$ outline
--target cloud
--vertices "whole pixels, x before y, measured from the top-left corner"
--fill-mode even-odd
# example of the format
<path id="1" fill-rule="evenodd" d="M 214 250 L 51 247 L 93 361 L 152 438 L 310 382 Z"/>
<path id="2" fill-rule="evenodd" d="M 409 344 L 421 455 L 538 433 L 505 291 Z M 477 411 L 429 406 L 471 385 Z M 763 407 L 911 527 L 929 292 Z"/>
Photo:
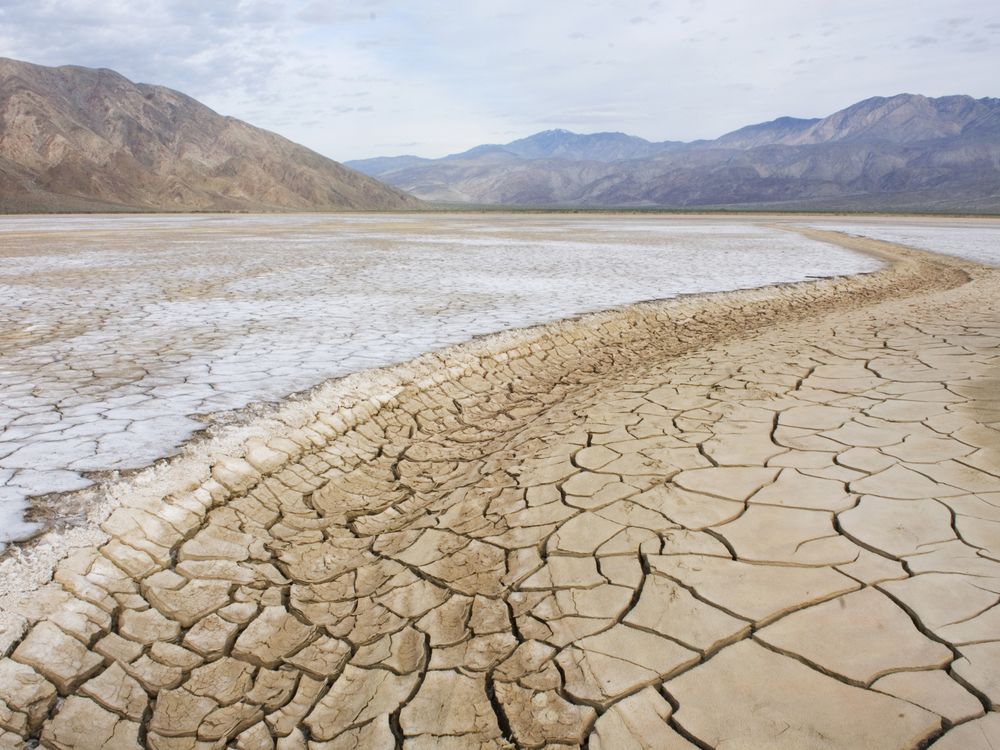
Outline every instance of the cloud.
<path id="1" fill-rule="evenodd" d="M 382 155 L 391 145 L 431 157 L 548 128 L 620 130 L 655 140 L 712 137 L 745 124 L 785 115 L 820 116 L 869 96 L 911 91 L 934 95 L 954 92 L 958 81 L 966 94 L 996 95 L 996 51 L 985 35 L 1000 31 L 1000 11 L 993 0 L 884 0 L 841 0 L 836 4 L 765 0 L 748 11 L 744 0 L 653 2 L 646 0 L 508 0 L 501 5 L 430 0 L 288 0 L 1 0 L 0 5 L 0 54 L 44 64 L 74 64 L 114 68 L 131 79 L 179 88 L 219 111 L 268 127 L 337 159 Z"/>
<path id="2" fill-rule="evenodd" d="M 300 20 L 312 24 L 336 24 L 372 21 L 376 20 L 378 16 L 376 9 L 377 3 L 357 3 L 355 7 L 343 7 L 340 3 L 314 2 L 307 3 L 295 13 L 295 17 Z"/>

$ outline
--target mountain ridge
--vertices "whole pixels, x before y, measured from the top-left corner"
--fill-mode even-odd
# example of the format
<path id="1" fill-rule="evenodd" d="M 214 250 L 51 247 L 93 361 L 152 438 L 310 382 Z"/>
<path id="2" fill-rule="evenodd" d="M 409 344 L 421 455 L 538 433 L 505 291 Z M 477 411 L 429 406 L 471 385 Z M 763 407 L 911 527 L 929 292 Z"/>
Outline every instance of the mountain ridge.
<path id="1" fill-rule="evenodd" d="M 956 95 L 936 98 L 901 93 L 891 97 L 871 97 L 821 119 L 785 117 L 746 126 L 711 140 L 653 142 L 624 134 L 579 134 L 563 130 L 544 131 L 507 144 L 492 144 L 488 161 L 479 147 L 438 159 L 384 157 L 345 163 L 382 179 L 426 200 L 437 202 L 562 207 L 677 207 L 806 204 L 820 209 L 825 204 L 867 209 L 890 205 L 895 210 L 958 210 L 973 202 L 979 211 L 1000 212 L 1000 99 Z M 619 154 L 621 158 L 583 158 L 575 145 L 608 135 L 636 147 L 636 151 L 605 149 L 604 154 Z"/>
<path id="2" fill-rule="evenodd" d="M 107 211 L 216 211 L 387 209 L 420 208 L 421 201 L 271 132 L 217 113 L 186 94 L 159 85 L 134 83 L 112 69 L 75 66 L 48 67 L 0 57 L 0 212 Z"/>

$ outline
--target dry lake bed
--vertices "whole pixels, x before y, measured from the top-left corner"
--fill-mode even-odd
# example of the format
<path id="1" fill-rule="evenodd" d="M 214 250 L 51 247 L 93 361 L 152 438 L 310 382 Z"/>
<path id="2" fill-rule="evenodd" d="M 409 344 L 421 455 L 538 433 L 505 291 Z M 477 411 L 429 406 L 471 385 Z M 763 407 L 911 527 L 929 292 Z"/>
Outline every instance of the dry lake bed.
<path id="1" fill-rule="evenodd" d="M 0 221 L 0 475 L 8 552 L 0 562 L 0 747 L 60 750 L 326 750 L 356 748 L 558 748 L 995 750 L 1000 742 L 1000 222 L 987 220 L 506 215 L 12 218 Z M 143 466 L 177 451 L 177 458 L 114 483 L 111 471 Z M 60 494 L 94 482 L 93 507 Z M 41 530 L 23 513 L 44 508 Z"/>
<path id="2" fill-rule="evenodd" d="M 0 544 L 35 533 L 39 526 L 23 520 L 27 497 L 80 489 L 103 471 L 140 468 L 168 455 L 204 425 L 204 416 L 280 398 L 350 372 L 402 362 L 425 352 L 497 331 L 527 326 L 640 301 L 875 270 L 881 264 L 870 258 L 777 229 L 746 222 L 520 216 L 352 216 L 25 217 L 0 220 Z"/>

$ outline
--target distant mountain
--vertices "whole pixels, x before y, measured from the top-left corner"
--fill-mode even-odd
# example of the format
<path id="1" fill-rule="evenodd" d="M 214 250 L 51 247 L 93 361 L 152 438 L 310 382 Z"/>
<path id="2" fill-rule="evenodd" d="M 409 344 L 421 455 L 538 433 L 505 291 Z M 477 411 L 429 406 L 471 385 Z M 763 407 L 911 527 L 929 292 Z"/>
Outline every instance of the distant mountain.
<path id="1" fill-rule="evenodd" d="M 579 134 L 560 129 L 544 131 L 506 144 L 486 144 L 438 159 L 430 159 L 409 155 L 390 157 L 378 157 L 347 162 L 353 168 L 370 175 L 384 174 L 445 161 L 452 162 L 464 162 L 477 159 L 489 159 L 493 161 L 508 162 L 510 156 L 528 160 L 541 159 L 556 159 L 574 161 L 612 162 L 647 157 L 684 147 L 684 143 L 675 141 L 651 142 L 639 137 L 617 132 L 607 132 L 588 134 Z"/>
<path id="2" fill-rule="evenodd" d="M 923 210 L 1000 212 L 1000 99 L 976 99 L 966 96 L 929 97 L 903 94 L 868 99 L 822 119 L 783 118 L 742 128 L 710 141 L 656 143 L 619 133 L 577 134 L 562 130 L 547 131 L 508 144 L 483 146 L 437 160 L 408 157 L 370 159 L 346 164 L 430 201 L 481 204 L 618 207 L 751 207 L 856 210 Z"/>
<path id="3" fill-rule="evenodd" d="M 1000 131 L 1000 99 L 975 99 L 965 96 L 953 96 L 934 98 L 904 94 L 888 98 L 876 97 L 862 101 L 823 119 L 804 120 L 787 117 L 737 130 L 718 139 L 715 143 L 729 147 L 746 148 L 763 145 L 804 145 L 846 141 L 887 142 L 897 144 L 916 143 L 979 133 L 997 135 Z"/>
<path id="4" fill-rule="evenodd" d="M 421 207 L 420 201 L 275 134 L 218 114 L 184 94 L 159 86 L 133 83 L 111 70 L 70 66 L 50 68 L 0 57 L 0 212 L 142 210 L 159 211 L 393 209 Z"/>
<path id="5" fill-rule="evenodd" d="M 804 119 L 789 117 L 782 117 L 772 121 L 746 126 L 716 139 L 712 144 L 716 147 L 739 149 L 747 149 L 767 145 L 790 142 L 800 137 L 815 124 L 820 122 L 820 118 L 810 119 Z"/>
<path id="6" fill-rule="evenodd" d="M 566 160 L 608 162 L 648 157 L 684 145 L 678 142 L 668 142 L 654 143 L 638 137 L 618 132 L 606 132 L 590 134 L 577 134 L 566 130 L 558 129 L 543 132 L 505 144 L 502 148 L 524 159 L 562 159 Z"/>

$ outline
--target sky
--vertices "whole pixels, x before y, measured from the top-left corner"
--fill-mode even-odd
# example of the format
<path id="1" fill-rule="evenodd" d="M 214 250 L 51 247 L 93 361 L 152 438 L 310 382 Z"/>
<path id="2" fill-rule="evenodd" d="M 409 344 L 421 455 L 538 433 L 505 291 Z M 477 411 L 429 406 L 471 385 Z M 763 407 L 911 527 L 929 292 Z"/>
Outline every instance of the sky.
<path id="1" fill-rule="evenodd" d="M 405 153 L 436 157 L 484 143 L 502 143 L 545 129 L 562 128 L 579 132 L 622 131 L 656 141 L 713 138 L 744 125 L 781 116 L 821 117 L 867 97 L 897 94 L 1000 96 L 1000 3 L 995 0 L 677 0 L 496 0 L 492 2 L 359 0 L 0 0 L 0 55 L 47 65 L 71 64 L 111 68 L 135 81 L 165 85 L 193 96 L 219 112 L 271 129 L 339 161 Z"/>

